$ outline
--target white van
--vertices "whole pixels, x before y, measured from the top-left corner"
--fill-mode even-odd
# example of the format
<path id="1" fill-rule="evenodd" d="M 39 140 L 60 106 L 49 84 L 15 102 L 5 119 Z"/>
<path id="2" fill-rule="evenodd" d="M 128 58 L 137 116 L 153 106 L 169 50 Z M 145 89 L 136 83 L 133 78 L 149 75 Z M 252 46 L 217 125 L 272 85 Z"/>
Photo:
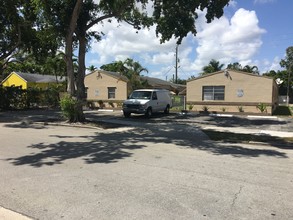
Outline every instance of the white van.
<path id="1" fill-rule="evenodd" d="M 155 112 L 164 111 L 164 113 L 168 114 L 170 109 L 172 106 L 172 100 L 170 95 L 170 91 L 161 89 L 140 89 L 138 90 L 134 90 L 127 100 L 126 99 L 123 103 L 123 113 L 125 117 L 130 117 L 131 113 L 140 114 L 144 114 L 148 117 L 150 117 L 154 111 Z"/>

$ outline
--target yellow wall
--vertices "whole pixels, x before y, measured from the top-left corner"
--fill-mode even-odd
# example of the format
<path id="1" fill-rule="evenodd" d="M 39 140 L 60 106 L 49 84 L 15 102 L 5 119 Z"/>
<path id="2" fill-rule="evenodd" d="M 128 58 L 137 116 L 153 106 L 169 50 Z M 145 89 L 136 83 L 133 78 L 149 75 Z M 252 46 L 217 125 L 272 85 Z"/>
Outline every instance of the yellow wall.
<path id="1" fill-rule="evenodd" d="M 22 86 L 22 89 L 35 88 L 47 89 L 51 85 L 58 85 L 58 84 L 54 82 L 48 83 L 41 83 L 31 82 L 27 82 L 19 76 L 17 74 L 13 73 L 12 74 L 8 76 L 8 78 L 4 81 L 2 83 L 3 86 L 6 87 L 17 86 Z M 60 83 L 59 83 L 60 85 L 62 84 Z"/>
<path id="2" fill-rule="evenodd" d="M 5 87 L 18 86 L 22 86 L 22 89 L 27 89 L 27 82 L 17 75 L 18 74 L 13 73 L 1 84 Z"/>

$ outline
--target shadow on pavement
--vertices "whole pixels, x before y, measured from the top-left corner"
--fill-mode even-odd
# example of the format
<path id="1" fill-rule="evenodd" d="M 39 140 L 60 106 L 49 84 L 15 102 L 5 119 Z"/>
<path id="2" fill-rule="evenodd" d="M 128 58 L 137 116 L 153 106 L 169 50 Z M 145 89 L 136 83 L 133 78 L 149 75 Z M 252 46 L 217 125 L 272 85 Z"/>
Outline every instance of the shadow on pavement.
<path id="1" fill-rule="evenodd" d="M 285 153 L 274 150 L 262 148 L 258 149 L 247 148 L 236 144 L 231 144 L 227 145 L 213 142 L 203 133 L 196 127 L 184 124 L 174 126 L 163 126 L 161 125 L 155 126 L 143 125 L 147 128 L 139 127 L 125 131 L 119 131 L 113 130 L 110 132 L 96 132 L 95 136 L 79 137 L 86 138 L 86 141 L 73 142 L 61 140 L 67 137 L 59 136 L 57 132 L 54 136 L 61 139 L 59 142 L 50 144 L 39 143 L 27 147 L 39 150 L 30 154 L 15 158 L 9 158 L 8 161 L 15 165 L 29 165 L 35 167 L 41 167 L 46 165 L 50 166 L 60 164 L 69 159 L 81 158 L 86 164 L 101 163 L 114 163 L 133 155 L 134 151 L 156 144 L 172 144 L 178 147 L 191 148 L 209 152 L 216 155 L 230 155 L 234 157 L 249 157 L 270 156 L 280 158 L 287 158 Z"/>

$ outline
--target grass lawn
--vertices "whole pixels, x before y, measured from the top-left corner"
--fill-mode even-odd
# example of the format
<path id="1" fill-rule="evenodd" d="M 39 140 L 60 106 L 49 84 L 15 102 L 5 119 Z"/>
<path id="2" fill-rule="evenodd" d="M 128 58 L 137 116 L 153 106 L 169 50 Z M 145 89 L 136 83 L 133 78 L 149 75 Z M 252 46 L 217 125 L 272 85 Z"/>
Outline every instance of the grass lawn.
<path id="1" fill-rule="evenodd" d="M 278 137 L 263 135 L 240 134 L 229 132 L 224 132 L 209 130 L 203 130 L 203 131 L 211 140 L 218 141 L 226 142 L 239 143 L 261 142 L 266 143 L 272 143 L 286 145 L 290 146 L 291 145 L 293 149 L 293 137 L 287 138 Z"/>

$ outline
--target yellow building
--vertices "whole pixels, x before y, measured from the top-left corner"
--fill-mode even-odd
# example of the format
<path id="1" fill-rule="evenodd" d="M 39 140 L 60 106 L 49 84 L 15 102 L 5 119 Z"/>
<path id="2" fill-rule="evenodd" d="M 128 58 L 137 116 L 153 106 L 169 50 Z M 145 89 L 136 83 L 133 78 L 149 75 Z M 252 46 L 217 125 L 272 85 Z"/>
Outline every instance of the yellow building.
<path id="1" fill-rule="evenodd" d="M 15 86 L 16 87 L 20 86 L 22 89 L 26 89 L 34 87 L 45 89 L 54 84 L 58 84 L 64 81 L 65 81 L 65 77 L 62 78 L 58 76 L 58 77 L 51 75 L 46 75 L 34 74 L 17 72 L 13 72 L 5 78 L 1 83 L 2 86 L 7 87 Z"/>

